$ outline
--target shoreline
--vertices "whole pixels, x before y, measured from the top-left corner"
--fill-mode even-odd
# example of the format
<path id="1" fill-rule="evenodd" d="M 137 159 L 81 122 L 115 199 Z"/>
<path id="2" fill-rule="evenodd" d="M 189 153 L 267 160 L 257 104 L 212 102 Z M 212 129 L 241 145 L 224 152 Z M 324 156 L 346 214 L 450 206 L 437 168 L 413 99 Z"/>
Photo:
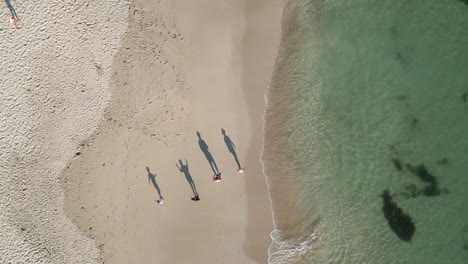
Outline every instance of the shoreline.
<path id="1" fill-rule="evenodd" d="M 264 28 L 258 28 L 246 33 L 241 25 L 244 19 L 249 20 L 262 11 L 264 26 L 271 25 L 271 12 L 277 11 L 279 29 L 279 4 L 266 11 L 261 7 L 266 1 L 256 1 L 260 10 L 240 4 L 216 3 L 206 4 L 228 14 L 217 22 L 226 28 L 199 19 L 209 17 L 209 13 L 184 15 L 181 5 L 168 3 L 154 4 L 140 1 L 130 4 L 129 28 L 122 41 L 122 47 L 114 58 L 110 88 L 113 96 L 105 112 L 105 118 L 94 135 L 82 144 L 81 154 L 70 162 L 63 174 L 63 182 L 66 189 L 66 212 L 84 233 L 93 238 L 101 251 L 101 259 L 117 263 L 158 261 L 165 263 L 183 263 L 191 255 L 201 260 L 234 263 L 266 263 L 269 241 L 268 235 L 272 228 L 272 219 L 267 189 L 260 163 L 262 116 L 263 91 L 252 92 L 248 87 L 267 86 L 272 72 L 276 48 L 264 49 L 261 44 L 244 41 Z M 201 132 L 223 173 L 223 182 L 215 185 L 204 175 L 209 174 L 209 167 L 197 145 L 196 130 Z M 193 178 L 202 200 L 195 204 L 187 198 L 187 184 L 176 171 L 174 163 L 187 157 Z M 233 173 L 233 160 L 222 141 L 221 128 L 226 129 L 227 133 L 236 144 L 240 162 L 248 168 L 245 174 Z M 262 61 L 261 78 L 248 74 L 260 60 L 249 61 L 249 47 L 264 52 L 263 57 L 271 62 Z M 167 201 L 163 206 L 155 204 L 155 189 L 149 184 L 145 167 L 155 176 L 158 187 Z M 179 230 L 187 225 L 184 217 L 190 217 L 194 228 L 182 235 Z M 274 40 L 274 34 L 257 38 L 269 44 Z M 245 110 L 239 107 L 239 101 L 233 98 L 247 98 Z M 226 38 L 210 40 L 209 36 L 220 36 L 215 32 L 223 32 Z M 205 241 L 196 247 L 193 243 L 200 238 Z M 234 57 L 239 50 L 243 54 L 241 60 Z M 235 36 L 243 36 L 243 41 L 235 42 Z M 185 1 L 182 6 L 187 10 L 189 3 Z M 188 256 L 176 254 L 181 250 Z M 212 46 L 205 47 L 207 39 Z M 205 35 L 209 29 L 213 34 Z M 198 28 L 190 28 L 198 23 Z M 267 58 L 272 52 L 274 57 Z M 244 124 L 247 117 L 249 124 Z M 206 218 L 207 214 L 215 217 Z"/>
<path id="2" fill-rule="evenodd" d="M 257 160 L 258 165 L 254 168 L 257 174 L 262 177 L 247 178 L 245 186 L 248 197 L 248 213 L 247 238 L 245 244 L 245 250 L 250 257 L 259 261 L 259 263 L 268 263 L 256 255 L 256 250 L 265 250 L 265 244 L 255 244 L 253 238 L 258 230 L 269 237 L 266 247 L 267 252 L 271 243 L 270 234 L 273 230 L 273 213 L 270 200 L 266 176 L 263 171 L 263 165 L 261 162 L 261 154 L 264 142 L 264 122 L 263 117 L 266 106 L 266 102 L 265 98 L 267 90 L 271 82 L 274 66 L 279 49 L 282 11 L 284 3 L 280 1 L 268 5 L 265 0 L 255 0 L 253 1 L 246 1 L 245 11 L 247 20 L 247 29 L 244 34 L 242 51 L 244 80 L 243 88 L 246 94 L 250 94 L 246 98 L 252 125 L 253 137 L 253 141 L 262 142 L 257 145 L 251 145 L 247 153 L 247 161 Z M 262 41 L 262 39 L 267 39 L 274 40 L 272 44 L 261 47 L 254 45 L 258 41 Z M 266 196 L 257 195 L 259 185 L 262 193 L 267 193 Z M 258 77 L 258 70 L 257 66 L 261 68 L 260 73 L 264 76 Z M 263 90 L 252 89 L 259 86 L 264 86 Z M 268 208 L 260 206 L 263 204 L 268 204 Z M 261 80 L 268 80 L 266 84 Z M 275 18 L 271 21 L 271 15 Z M 271 22 L 276 21 L 276 25 Z"/>

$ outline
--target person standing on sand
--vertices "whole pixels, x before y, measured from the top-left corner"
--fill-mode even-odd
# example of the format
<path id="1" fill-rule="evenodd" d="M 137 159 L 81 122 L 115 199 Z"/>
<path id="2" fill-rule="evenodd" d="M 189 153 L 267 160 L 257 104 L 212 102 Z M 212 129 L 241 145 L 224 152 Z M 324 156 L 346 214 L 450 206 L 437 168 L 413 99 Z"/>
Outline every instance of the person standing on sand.
<path id="1" fill-rule="evenodd" d="M 164 199 L 161 195 L 160 199 L 159 199 L 155 201 L 159 204 L 163 204 L 165 200 Z"/>
<path id="2" fill-rule="evenodd" d="M 218 173 L 213 176 L 213 181 L 216 182 L 221 182 L 221 173 Z"/>
<path id="3" fill-rule="evenodd" d="M 13 28 L 14 28 L 18 31 L 19 29 L 16 23 L 20 20 L 16 19 L 15 19 L 13 15 L 9 15 L 11 16 L 8 16 L 10 24 L 11 24 Z"/>

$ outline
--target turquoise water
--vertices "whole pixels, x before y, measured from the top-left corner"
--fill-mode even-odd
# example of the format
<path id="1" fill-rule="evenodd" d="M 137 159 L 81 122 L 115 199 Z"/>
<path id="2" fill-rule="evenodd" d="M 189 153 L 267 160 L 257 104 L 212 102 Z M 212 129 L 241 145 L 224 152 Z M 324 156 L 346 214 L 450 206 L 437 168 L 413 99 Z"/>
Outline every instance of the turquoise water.
<path id="1" fill-rule="evenodd" d="M 282 43 L 271 86 L 267 94 L 267 109 L 265 113 L 265 143 L 262 159 L 272 201 L 275 229 L 272 233 L 273 242 L 269 249 L 270 263 L 468 263 L 468 5 L 459 0 L 394 0 L 312 1 L 299 0 L 288 2 L 284 14 Z M 415 229 L 405 238 L 392 229 L 383 211 L 384 201 L 381 195 L 385 190 L 390 194 L 392 203 L 411 219 Z"/>

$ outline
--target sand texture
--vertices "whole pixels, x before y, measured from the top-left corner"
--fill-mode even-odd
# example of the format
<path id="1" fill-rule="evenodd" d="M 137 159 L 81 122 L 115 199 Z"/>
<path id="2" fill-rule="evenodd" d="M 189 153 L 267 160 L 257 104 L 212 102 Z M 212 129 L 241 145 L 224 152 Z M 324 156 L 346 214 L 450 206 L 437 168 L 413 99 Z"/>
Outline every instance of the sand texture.
<path id="1" fill-rule="evenodd" d="M 21 19 L 19 31 L 12 29 L 6 20 L 0 31 L 1 37 L 0 144 L 0 263 L 266 263 L 272 225 L 270 203 L 260 161 L 262 138 L 263 93 L 269 83 L 279 40 L 281 2 L 272 3 L 266 0 L 241 1 L 231 0 L 122 1 L 114 0 L 90 1 L 28 1 L 10 0 L 4 5 L 5 15 L 12 10 Z M 222 173 L 222 182 L 216 184 L 211 180 L 216 166 Z M 246 173 L 239 174 L 234 152 Z M 163 205 L 157 204 L 158 192 L 167 200 Z M 192 201 L 194 187 L 202 200 Z M 236 147 L 228 147 L 230 140 Z"/>
<path id="2" fill-rule="evenodd" d="M 5 16 L 0 31 L 1 72 L 0 111 L 0 263 L 95 263 L 98 252 L 92 240 L 81 234 L 79 230 L 63 213 L 63 192 L 60 182 L 60 173 L 74 155 L 79 143 L 93 133 L 101 119 L 105 105 L 110 96 L 108 89 L 112 57 L 116 51 L 121 35 L 127 27 L 127 7 L 125 1 L 111 0 L 83 2 L 74 0 L 64 4 L 57 1 L 1 1 Z M 18 24 L 22 30 L 16 31 L 11 28 L 6 18 L 11 8 L 22 21 Z"/>
<path id="3" fill-rule="evenodd" d="M 66 210 L 81 229 L 95 239 L 102 253 L 102 260 L 111 263 L 266 263 L 272 221 L 267 189 L 260 162 L 262 119 L 264 105 L 263 92 L 268 84 L 275 57 L 279 37 L 280 3 L 274 5 L 261 1 L 251 1 L 248 5 L 238 1 L 193 0 L 164 2 L 136 1 L 130 6 L 129 27 L 123 38 L 122 46 L 114 60 L 111 87 L 113 97 L 105 115 L 106 119 L 95 134 L 84 143 L 80 156 L 74 159 L 64 173 L 66 192 Z M 184 174 L 176 165 L 181 166 L 179 159 L 186 166 L 201 200 L 197 202 L 192 201 L 193 191 Z M 237 164 L 221 132 L 222 128 L 233 143 L 240 165 L 247 168 L 245 174 L 239 174 Z M 212 182 L 213 171 L 208 161 L 210 154 L 222 174 L 222 183 Z M 163 205 L 157 204 L 158 190 L 166 201 Z M 199 145 L 207 145 L 209 154 L 205 155 Z"/>

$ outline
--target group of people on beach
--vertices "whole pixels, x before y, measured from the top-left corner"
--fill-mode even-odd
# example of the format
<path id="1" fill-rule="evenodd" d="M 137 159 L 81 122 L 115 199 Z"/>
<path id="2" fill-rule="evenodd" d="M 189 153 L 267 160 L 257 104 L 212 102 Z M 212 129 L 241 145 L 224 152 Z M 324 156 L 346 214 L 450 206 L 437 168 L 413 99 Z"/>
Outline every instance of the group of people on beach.
<path id="1" fill-rule="evenodd" d="M 16 13 L 13 8 L 9 2 L 10 1 L 6 1 L 7 3 L 8 8 L 10 9 L 11 15 L 8 16 L 9 22 L 12 27 L 18 31 L 20 30 L 19 25 L 18 27 L 18 22 L 19 22 L 22 20 L 17 17 Z M 63 3 L 64 3 L 64 0 L 57 0 L 59 1 Z"/>
<path id="2" fill-rule="evenodd" d="M 209 151 L 208 146 L 205 141 L 201 137 L 200 132 L 197 132 L 199 146 L 201 150 L 204 154 L 211 168 L 214 173 L 212 180 L 217 183 L 222 181 L 221 172 L 219 171 L 215 161 L 213 157 Z M 200 201 L 200 198 L 196 189 L 195 185 L 188 168 L 188 162 L 185 158 L 185 163 L 179 159 L 179 163 L 176 166 L 180 172 L 184 174 L 187 181 L 190 185 L 195 197 L 190 198 L 193 201 Z M 236 147 L 229 137 L 224 129 L 221 129 L 222 135 L 223 133 L 225 143 L 229 151 L 233 156 L 237 164 L 239 173 L 244 173 L 246 169 L 241 166 L 236 153 L 235 149 Z M 159 194 L 159 199 L 155 201 L 159 204 L 162 204 L 166 201 L 162 195 L 158 185 L 156 182 L 154 174 L 150 172 L 149 168 L 147 166 L 148 176 L 149 180 L 151 181 Z"/>

